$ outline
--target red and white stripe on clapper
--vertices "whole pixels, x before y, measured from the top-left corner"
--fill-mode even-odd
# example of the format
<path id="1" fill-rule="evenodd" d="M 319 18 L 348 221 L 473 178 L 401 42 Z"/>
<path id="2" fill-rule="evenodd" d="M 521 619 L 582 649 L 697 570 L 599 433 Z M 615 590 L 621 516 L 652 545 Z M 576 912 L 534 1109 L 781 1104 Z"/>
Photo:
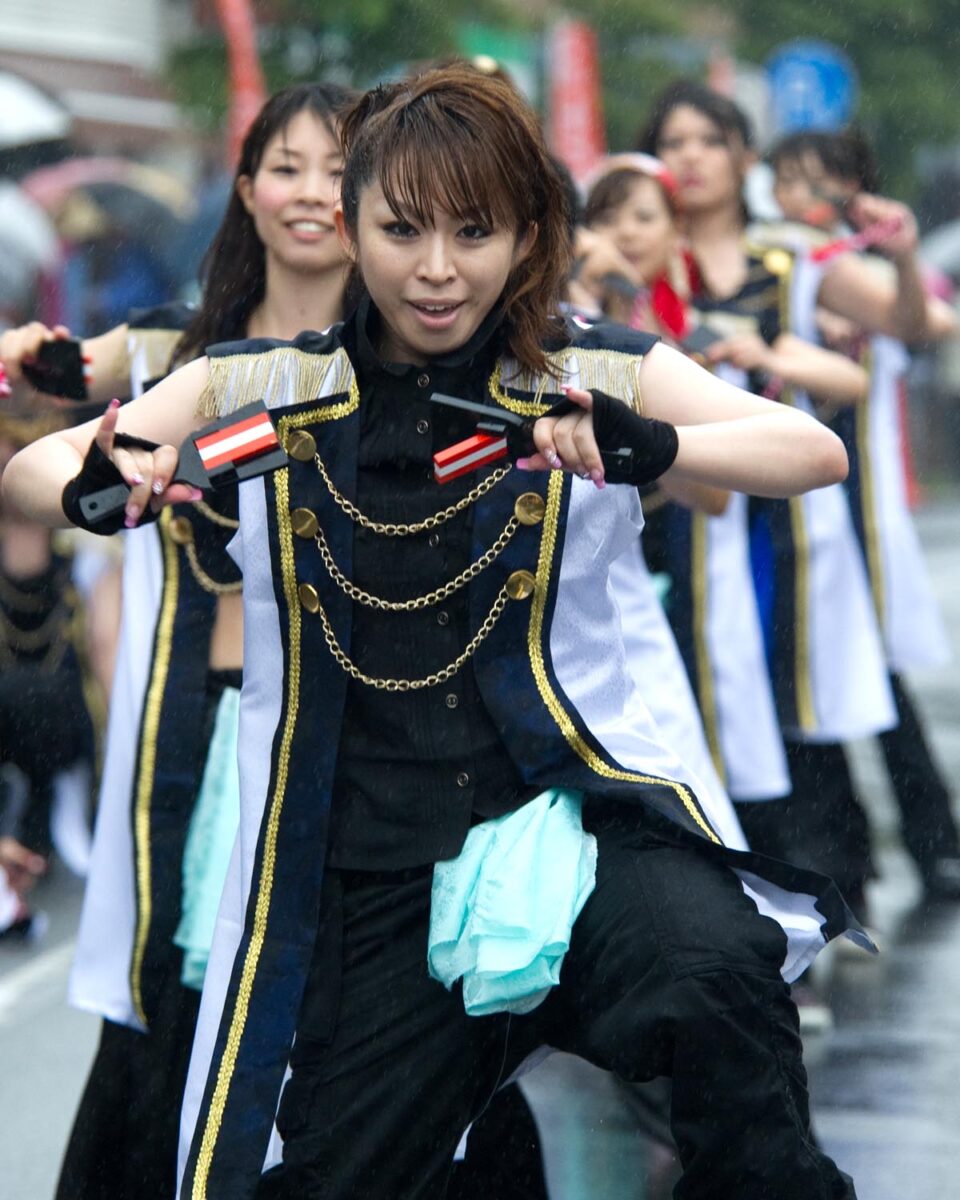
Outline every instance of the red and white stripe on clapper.
<path id="1" fill-rule="evenodd" d="M 505 434 L 494 435 L 478 433 L 433 455 L 435 480 L 439 483 L 446 483 L 462 475 L 480 468 L 505 457 L 507 453 L 507 438 Z"/>
<path id="2" fill-rule="evenodd" d="M 264 410 L 256 415 L 231 423 L 216 431 L 197 438 L 195 444 L 203 465 L 208 472 L 212 472 L 226 465 L 234 466 L 267 452 L 279 448 L 279 442 L 268 412 Z"/>

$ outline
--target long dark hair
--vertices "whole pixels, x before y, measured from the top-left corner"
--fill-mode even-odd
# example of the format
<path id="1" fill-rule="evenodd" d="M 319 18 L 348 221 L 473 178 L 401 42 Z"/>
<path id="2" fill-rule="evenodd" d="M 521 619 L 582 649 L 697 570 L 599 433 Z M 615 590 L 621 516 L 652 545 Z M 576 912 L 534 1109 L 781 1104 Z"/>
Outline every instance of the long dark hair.
<path id="1" fill-rule="evenodd" d="M 285 129 L 301 111 L 310 111 L 325 124 L 335 141 L 339 141 L 339 117 L 355 97 L 355 93 L 341 85 L 326 83 L 304 83 L 285 88 L 274 95 L 264 104 L 245 137 L 234 179 L 234 187 L 221 224 L 203 259 L 200 273 L 204 285 L 201 305 L 179 342 L 174 357 L 174 364 L 183 363 L 203 353 L 207 345 L 245 336 L 247 320 L 265 295 L 266 273 L 265 251 L 254 225 L 236 190 L 236 179 L 243 175 L 253 177 L 258 170 L 267 146 L 277 133 Z"/>
<path id="2" fill-rule="evenodd" d="M 695 80 L 679 79 L 667 85 L 654 101 L 647 123 L 637 136 L 635 149 L 656 156 L 665 123 L 674 110 L 680 107 L 691 107 L 711 121 L 722 134 L 729 145 L 733 141 L 739 141 L 746 150 L 752 148 L 754 140 L 753 128 L 747 116 L 736 103 Z"/>
<path id="3" fill-rule="evenodd" d="M 691 107 L 714 124 L 731 151 L 741 147 L 746 150 L 752 149 L 754 144 L 753 127 L 745 112 L 733 101 L 695 80 L 679 79 L 667 85 L 654 101 L 647 124 L 637 136 L 635 149 L 658 157 L 664 127 L 671 114 L 679 107 Z M 740 217 L 744 226 L 749 222 L 749 213 L 745 200 L 740 200 Z"/>
<path id="4" fill-rule="evenodd" d="M 538 233 L 530 253 L 512 270 L 500 301 L 503 314 L 502 331 L 511 353 L 523 368 L 549 370 L 542 343 L 559 329 L 555 318 L 571 255 L 568 206 L 563 187 L 546 149 L 536 114 L 508 83 L 461 64 L 427 72 L 418 78 L 368 91 L 344 117 L 342 131 L 346 160 L 341 192 L 345 225 L 355 235 L 361 191 L 377 181 L 397 217 L 412 215 L 418 222 L 429 224 L 437 207 L 468 221 L 514 230 L 519 237 L 535 225 Z"/>

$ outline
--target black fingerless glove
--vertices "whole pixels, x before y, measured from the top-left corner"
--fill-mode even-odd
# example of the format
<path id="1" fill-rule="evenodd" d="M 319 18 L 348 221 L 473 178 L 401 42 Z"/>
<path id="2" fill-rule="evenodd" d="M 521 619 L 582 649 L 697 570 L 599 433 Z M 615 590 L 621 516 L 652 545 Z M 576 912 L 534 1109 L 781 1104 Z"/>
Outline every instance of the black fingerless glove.
<path id="1" fill-rule="evenodd" d="M 597 389 L 589 389 L 593 399 L 592 415 L 594 435 L 604 463 L 606 481 L 639 487 L 654 482 L 674 463 L 678 449 L 678 436 L 674 426 L 666 422 L 641 416 L 625 403 Z M 564 401 L 548 411 L 545 416 L 562 416 L 578 410 L 573 401 Z"/>
<path id="2" fill-rule="evenodd" d="M 111 460 L 103 453 L 96 441 L 92 441 L 79 474 L 67 483 L 63 490 L 61 502 L 64 514 L 73 525 L 99 535 L 111 535 L 125 528 L 123 511 L 95 522 L 89 521 L 84 515 L 80 503 L 83 498 L 104 489 L 116 486 L 127 486 L 123 477 Z M 129 435 L 119 433 L 114 435 L 114 446 L 123 449 L 139 449 L 153 451 L 159 448 L 158 444 Z M 156 520 L 160 516 L 147 505 L 137 524 L 144 525 Z"/>

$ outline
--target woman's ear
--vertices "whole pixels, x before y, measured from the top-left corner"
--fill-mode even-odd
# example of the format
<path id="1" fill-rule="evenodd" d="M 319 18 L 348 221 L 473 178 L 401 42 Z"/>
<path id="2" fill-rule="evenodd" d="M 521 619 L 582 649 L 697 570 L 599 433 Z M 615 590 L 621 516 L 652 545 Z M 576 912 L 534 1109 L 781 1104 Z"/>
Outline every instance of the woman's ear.
<path id="1" fill-rule="evenodd" d="M 338 203 L 334 211 L 334 220 L 337 236 L 346 257 L 354 264 L 357 260 L 357 251 L 356 244 L 346 224 L 342 204 Z"/>
<path id="2" fill-rule="evenodd" d="M 253 186 L 252 176 L 247 175 L 239 175 L 235 182 L 235 186 L 237 194 L 247 213 L 252 217 L 254 213 L 252 194 Z"/>
<path id="3" fill-rule="evenodd" d="M 523 234 L 517 238 L 513 258 L 513 266 L 515 267 L 525 260 L 531 252 L 539 235 L 539 228 L 537 222 L 532 222 Z"/>

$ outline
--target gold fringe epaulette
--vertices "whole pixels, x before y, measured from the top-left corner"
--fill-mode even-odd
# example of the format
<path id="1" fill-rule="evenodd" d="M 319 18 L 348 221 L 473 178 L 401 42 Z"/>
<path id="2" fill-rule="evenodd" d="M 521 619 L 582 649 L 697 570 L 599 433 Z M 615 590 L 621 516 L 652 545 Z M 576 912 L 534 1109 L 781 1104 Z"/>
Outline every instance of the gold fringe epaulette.
<path id="1" fill-rule="evenodd" d="M 154 380 L 164 376 L 169 372 L 174 351 L 183 334 L 183 330 L 174 328 L 129 328 L 126 349 L 127 357 L 126 374 L 135 360 L 139 363 L 143 380 Z"/>
<path id="2" fill-rule="evenodd" d="M 198 401 L 197 414 L 209 418 L 223 416 L 257 400 L 268 400 L 270 407 L 304 404 L 316 399 L 348 392 L 354 376 L 353 367 L 345 350 L 341 347 L 330 353 L 316 354 L 288 345 L 266 351 L 211 356 L 209 360 L 209 379 Z"/>
<path id="3" fill-rule="evenodd" d="M 495 372 L 490 385 L 491 396 L 502 406 L 523 416 L 539 416 L 550 406 L 542 398 L 548 393 L 556 393 L 560 383 L 576 380 L 578 386 L 584 389 L 595 388 L 621 400 L 642 415 L 643 409 L 639 380 L 639 371 L 644 356 L 613 350 L 572 347 L 548 354 L 548 361 L 556 370 L 556 375 L 543 375 L 517 369 L 513 360 L 504 360 Z M 531 395 L 532 399 L 522 399 L 526 395 Z"/>

